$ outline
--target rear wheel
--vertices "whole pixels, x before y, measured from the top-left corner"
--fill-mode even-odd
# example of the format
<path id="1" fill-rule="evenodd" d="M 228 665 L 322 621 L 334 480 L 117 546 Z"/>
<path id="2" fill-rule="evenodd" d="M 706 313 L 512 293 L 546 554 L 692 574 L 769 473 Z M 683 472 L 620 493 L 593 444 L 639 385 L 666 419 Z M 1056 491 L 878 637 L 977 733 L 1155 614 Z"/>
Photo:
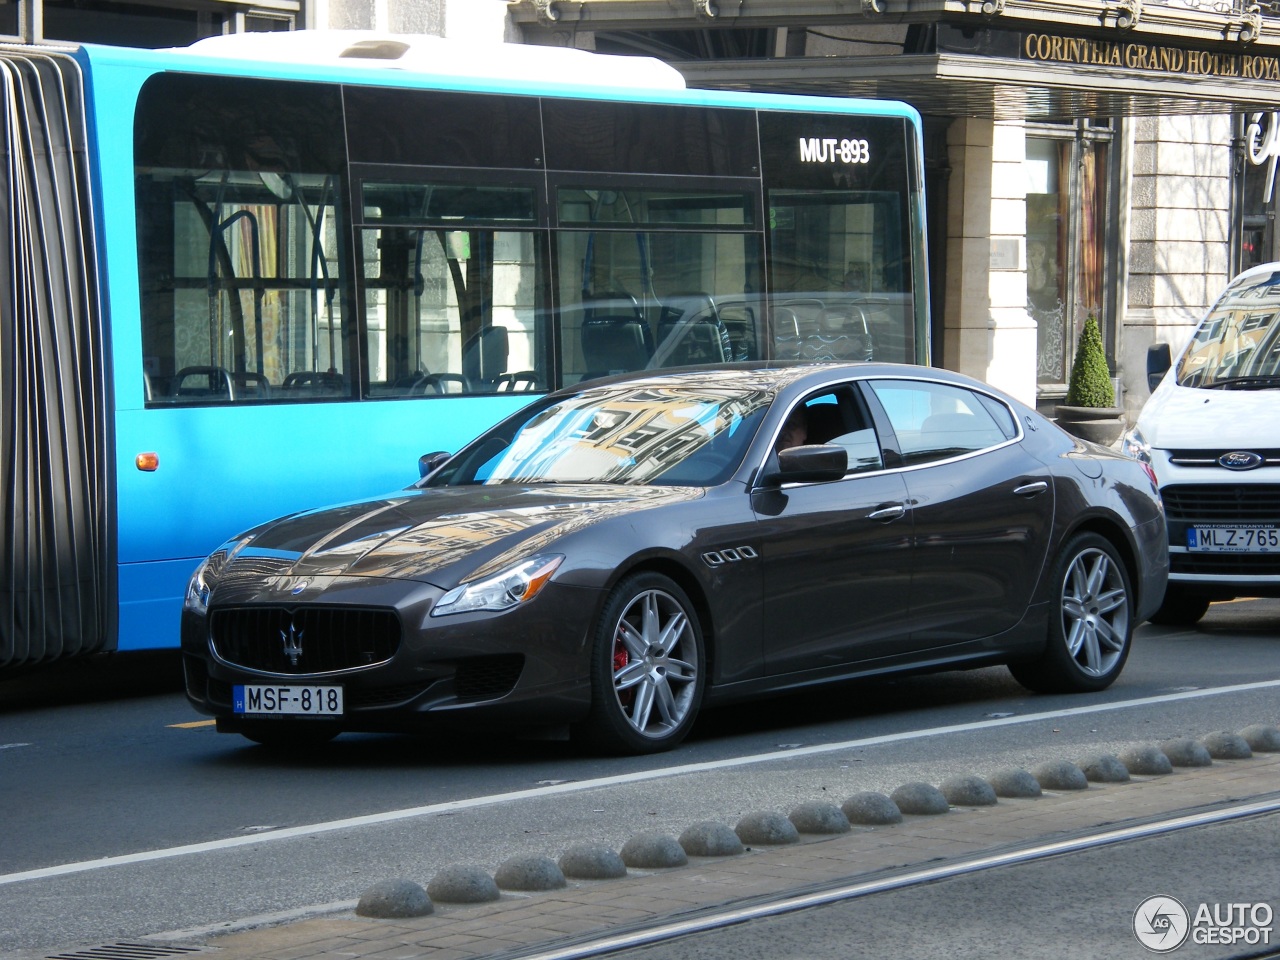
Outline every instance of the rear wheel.
<path id="1" fill-rule="evenodd" d="M 1168 626 L 1192 626 L 1202 618 L 1207 611 L 1210 601 L 1202 597 L 1171 592 L 1175 587 L 1171 585 L 1158 609 L 1149 619 L 1154 624 Z"/>
<path id="2" fill-rule="evenodd" d="M 1010 664 L 1010 670 L 1021 684 L 1039 692 L 1084 692 L 1106 689 L 1119 675 L 1129 654 L 1133 623 L 1133 597 L 1126 568 L 1111 543 L 1097 534 L 1085 533 L 1072 538 L 1058 556 L 1054 569 L 1055 590 L 1045 652 L 1036 660 Z"/>
<path id="3" fill-rule="evenodd" d="M 685 738 L 697 715 L 705 683 L 702 633 L 692 604 L 681 588 L 669 578 L 653 572 L 644 572 L 625 578 L 610 595 L 596 629 L 591 660 L 592 704 L 589 716 L 577 732 L 586 739 L 613 752 L 650 753 L 671 748 Z"/>

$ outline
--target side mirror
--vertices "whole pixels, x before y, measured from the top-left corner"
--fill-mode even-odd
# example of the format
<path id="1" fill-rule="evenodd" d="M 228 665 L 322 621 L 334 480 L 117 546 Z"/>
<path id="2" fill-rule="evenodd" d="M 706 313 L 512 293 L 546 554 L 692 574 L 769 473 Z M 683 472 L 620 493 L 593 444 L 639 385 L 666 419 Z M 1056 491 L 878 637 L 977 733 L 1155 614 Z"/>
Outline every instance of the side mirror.
<path id="1" fill-rule="evenodd" d="M 452 455 L 446 451 L 436 451 L 419 457 L 418 465 L 420 477 L 424 478 L 436 470 L 451 458 Z"/>
<path id="2" fill-rule="evenodd" d="M 768 470 L 762 479 L 764 483 L 779 484 L 789 482 L 827 482 L 842 479 L 848 470 L 848 452 L 843 446 L 825 445 L 804 445 L 782 450 L 776 454 L 777 470 Z"/>
<path id="3" fill-rule="evenodd" d="M 1158 385 L 1172 365 L 1171 352 L 1169 344 L 1164 342 L 1157 342 L 1148 347 L 1147 356 L 1147 380 L 1150 391 L 1154 392 Z"/>

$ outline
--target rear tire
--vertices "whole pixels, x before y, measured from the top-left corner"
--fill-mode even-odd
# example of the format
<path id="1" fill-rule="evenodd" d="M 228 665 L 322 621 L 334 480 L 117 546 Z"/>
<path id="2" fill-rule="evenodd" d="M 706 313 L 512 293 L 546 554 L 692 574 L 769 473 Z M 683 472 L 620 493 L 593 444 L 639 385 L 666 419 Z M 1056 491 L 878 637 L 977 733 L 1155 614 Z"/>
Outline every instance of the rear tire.
<path id="1" fill-rule="evenodd" d="M 596 628 L 590 664 L 592 703 L 587 719 L 575 729 L 578 736 L 611 753 L 650 754 L 672 748 L 686 737 L 698 713 L 705 685 L 705 660 L 701 629 L 691 600 L 673 580 L 652 571 L 626 576 L 610 594 Z"/>
<path id="2" fill-rule="evenodd" d="M 1170 592 L 1177 587 L 1171 584 L 1165 595 L 1160 607 L 1149 619 L 1151 623 L 1164 626 L 1190 627 L 1197 623 L 1207 612 L 1210 601 L 1202 597 Z"/>
<path id="3" fill-rule="evenodd" d="M 1134 603 L 1127 570 L 1111 543 L 1097 534 L 1085 533 L 1073 537 L 1059 554 L 1053 569 L 1054 594 L 1045 652 L 1036 660 L 1009 664 L 1013 676 L 1026 687 L 1038 692 L 1086 692 L 1104 690 L 1118 677 L 1128 657 L 1131 644 Z"/>

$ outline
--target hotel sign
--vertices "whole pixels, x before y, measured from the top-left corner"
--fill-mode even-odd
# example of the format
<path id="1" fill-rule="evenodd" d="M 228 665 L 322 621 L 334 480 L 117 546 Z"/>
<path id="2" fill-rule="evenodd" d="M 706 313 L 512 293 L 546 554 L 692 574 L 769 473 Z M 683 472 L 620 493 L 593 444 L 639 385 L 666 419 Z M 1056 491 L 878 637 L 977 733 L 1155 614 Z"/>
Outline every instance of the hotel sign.
<path id="1" fill-rule="evenodd" d="M 1280 82 L 1280 56 L 1260 55 L 1219 51 L 1206 51 L 1129 41 L 1097 40 L 1032 33 L 1024 35 L 1020 58 L 1026 60 L 1126 69 L 1177 76 L 1273 81 Z"/>
<path id="2" fill-rule="evenodd" d="M 939 24 L 937 36 L 937 52 L 1017 59 L 1023 62 L 1056 63 L 1070 66 L 1129 70 L 1151 75 L 1185 78 L 1280 82 L 1280 55 L 1248 53 L 1235 49 L 1196 49 L 1123 38 L 1093 38 L 1063 35 L 1052 32 L 1026 32 L 993 28 L 964 28 L 949 24 Z"/>

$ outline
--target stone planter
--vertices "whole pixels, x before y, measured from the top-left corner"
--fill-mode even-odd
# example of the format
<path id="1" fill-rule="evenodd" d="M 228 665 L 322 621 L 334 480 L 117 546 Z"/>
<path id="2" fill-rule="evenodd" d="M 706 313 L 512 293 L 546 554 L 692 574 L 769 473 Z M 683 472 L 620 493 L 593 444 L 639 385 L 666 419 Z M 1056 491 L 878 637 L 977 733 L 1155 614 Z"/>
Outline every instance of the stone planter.
<path id="1" fill-rule="evenodd" d="M 1078 438 L 1109 446 L 1121 437 L 1126 425 L 1121 407 L 1085 407 L 1058 405 L 1056 409 L 1056 422 L 1065 430 Z"/>

